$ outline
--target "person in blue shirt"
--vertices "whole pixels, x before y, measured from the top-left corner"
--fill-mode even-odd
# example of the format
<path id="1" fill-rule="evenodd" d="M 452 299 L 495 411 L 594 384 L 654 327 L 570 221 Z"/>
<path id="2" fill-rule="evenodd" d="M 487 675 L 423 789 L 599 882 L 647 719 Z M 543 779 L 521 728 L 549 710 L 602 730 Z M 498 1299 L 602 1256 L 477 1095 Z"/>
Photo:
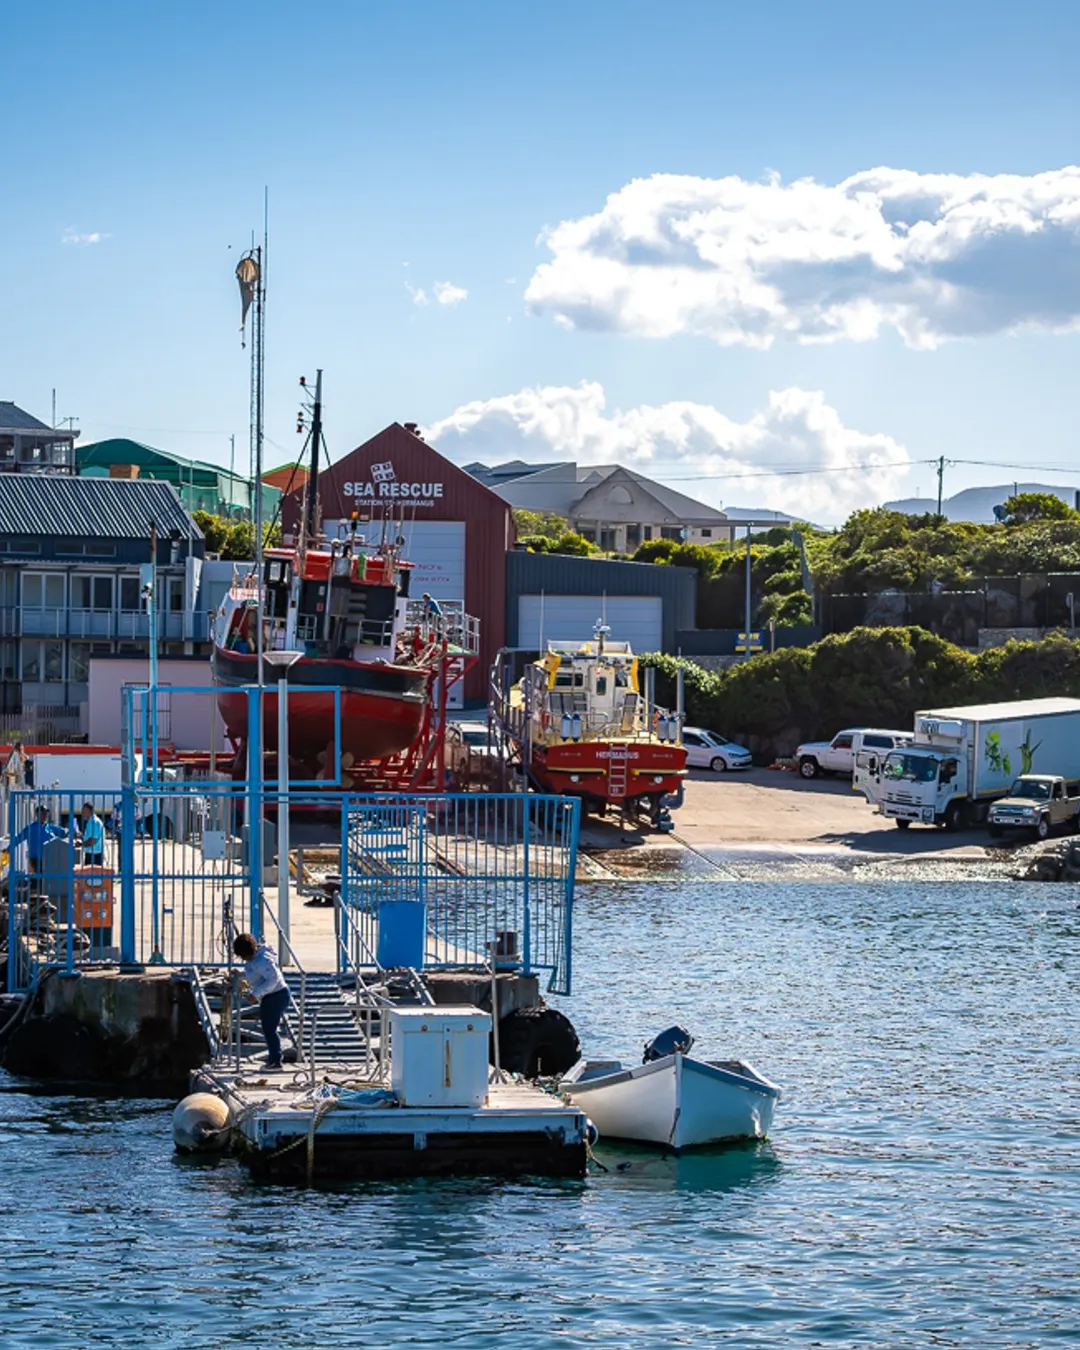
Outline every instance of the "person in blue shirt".
<path id="1" fill-rule="evenodd" d="M 31 874 L 40 874 L 42 870 L 45 845 L 52 839 L 65 837 L 64 830 L 51 823 L 49 809 L 45 806 L 40 806 L 33 821 L 15 837 L 13 843 L 16 847 L 24 842 L 27 846 L 28 870 Z"/>
<path id="2" fill-rule="evenodd" d="M 424 593 L 422 599 L 425 604 L 426 612 L 429 617 L 441 617 L 443 613 L 441 606 L 438 601 L 432 598 L 429 593 Z"/>
<path id="3" fill-rule="evenodd" d="M 290 993 L 275 956 L 269 946 L 260 942 L 252 934 L 244 932 L 237 935 L 233 943 L 233 951 L 244 963 L 244 974 L 253 998 L 259 1002 L 261 1027 L 267 1044 L 268 1056 L 265 1067 L 272 1070 L 282 1069 L 282 1047 L 278 1028 L 290 1002 Z"/>
<path id="4" fill-rule="evenodd" d="M 101 866 L 104 860 L 104 828 L 102 822 L 95 812 L 94 806 L 89 802 L 85 802 L 81 809 L 81 836 L 84 865 Z"/>

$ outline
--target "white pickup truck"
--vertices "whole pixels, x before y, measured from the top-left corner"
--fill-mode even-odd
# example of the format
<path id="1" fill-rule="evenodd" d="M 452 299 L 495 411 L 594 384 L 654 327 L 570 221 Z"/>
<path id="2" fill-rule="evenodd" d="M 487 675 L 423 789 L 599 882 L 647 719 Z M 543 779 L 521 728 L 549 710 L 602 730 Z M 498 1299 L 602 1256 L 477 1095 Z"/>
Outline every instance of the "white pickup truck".
<path id="1" fill-rule="evenodd" d="M 1075 833 L 1080 827 L 1080 780 L 1067 780 L 1057 775 L 1027 774 L 1016 778 L 1006 796 L 994 801 L 989 808 L 988 820 L 991 837 L 1001 837 L 1007 828 L 1030 830 L 1038 839 L 1046 839 L 1054 827 L 1063 827 Z"/>
<path id="2" fill-rule="evenodd" d="M 856 752 L 865 750 L 875 757 L 874 771 L 877 771 L 877 760 L 883 759 L 887 752 L 912 739 L 911 734 L 900 731 L 872 728 L 856 728 L 839 731 L 830 742 L 814 742 L 800 745 L 795 753 L 800 775 L 810 780 L 822 773 L 851 775 L 856 767 Z M 859 782 L 859 789 L 870 795 L 865 786 Z"/>

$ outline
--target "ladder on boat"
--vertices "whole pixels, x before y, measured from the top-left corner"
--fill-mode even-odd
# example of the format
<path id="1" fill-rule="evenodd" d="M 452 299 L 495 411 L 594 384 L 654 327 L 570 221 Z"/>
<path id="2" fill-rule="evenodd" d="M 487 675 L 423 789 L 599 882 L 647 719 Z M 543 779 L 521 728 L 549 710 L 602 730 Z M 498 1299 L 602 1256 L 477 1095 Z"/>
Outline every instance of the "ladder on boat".
<path id="1" fill-rule="evenodd" d="M 626 796 L 629 769 L 628 758 L 625 754 L 617 756 L 613 752 L 608 764 L 608 794 L 611 801 L 623 801 Z"/>

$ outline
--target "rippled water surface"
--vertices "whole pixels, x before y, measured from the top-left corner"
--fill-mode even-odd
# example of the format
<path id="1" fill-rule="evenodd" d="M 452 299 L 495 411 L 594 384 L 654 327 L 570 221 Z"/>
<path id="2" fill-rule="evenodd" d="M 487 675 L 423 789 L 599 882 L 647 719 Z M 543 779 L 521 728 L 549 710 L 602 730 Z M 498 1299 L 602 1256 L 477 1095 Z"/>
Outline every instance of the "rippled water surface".
<path id="1" fill-rule="evenodd" d="M 0 1342 L 5 1346 L 586 1346 L 1041 1346 L 1080 1339 L 1080 1114 L 1077 950 L 1080 920 L 1074 887 L 972 884 L 622 884 L 578 891 L 575 996 L 564 1003 L 590 1052 L 632 1057 L 649 1034 L 676 1019 L 695 1030 L 702 1053 L 744 1055 L 786 1088 L 770 1144 L 673 1160 L 633 1149 L 599 1149 L 608 1170 L 580 1183 L 399 1183 L 303 1192 L 255 1187 L 235 1163 L 183 1163 L 172 1155 L 168 1103 L 33 1095 L 0 1078 Z"/>

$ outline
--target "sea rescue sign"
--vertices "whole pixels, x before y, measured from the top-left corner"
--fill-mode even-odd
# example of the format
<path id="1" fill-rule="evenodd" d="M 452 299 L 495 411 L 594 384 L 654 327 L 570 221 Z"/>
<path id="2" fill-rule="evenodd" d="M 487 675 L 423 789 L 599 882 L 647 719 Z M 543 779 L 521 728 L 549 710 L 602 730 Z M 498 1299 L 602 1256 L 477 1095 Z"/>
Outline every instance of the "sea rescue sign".
<path id="1" fill-rule="evenodd" d="M 444 483 L 434 481 L 397 481 L 392 461 L 371 465 L 369 481 L 348 481 L 343 484 L 344 497 L 352 498 L 358 508 L 384 502 L 400 501 L 418 508 L 433 508 L 444 495 Z"/>

